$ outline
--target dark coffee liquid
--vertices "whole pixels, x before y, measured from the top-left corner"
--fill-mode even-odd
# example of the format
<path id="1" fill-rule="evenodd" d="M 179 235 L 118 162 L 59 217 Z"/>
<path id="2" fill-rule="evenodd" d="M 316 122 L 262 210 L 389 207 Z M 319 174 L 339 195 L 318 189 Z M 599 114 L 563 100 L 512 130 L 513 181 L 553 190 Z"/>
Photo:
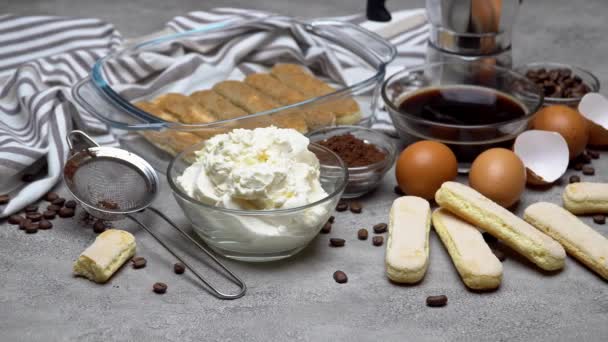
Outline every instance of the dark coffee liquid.
<path id="1" fill-rule="evenodd" d="M 448 124 L 461 125 L 483 125 L 499 123 L 522 117 L 526 114 L 524 107 L 506 94 L 490 89 L 472 86 L 453 86 L 449 87 L 430 88 L 413 94 L 405 98 L 399 106 L 400 111 L 431 121 Z"/>

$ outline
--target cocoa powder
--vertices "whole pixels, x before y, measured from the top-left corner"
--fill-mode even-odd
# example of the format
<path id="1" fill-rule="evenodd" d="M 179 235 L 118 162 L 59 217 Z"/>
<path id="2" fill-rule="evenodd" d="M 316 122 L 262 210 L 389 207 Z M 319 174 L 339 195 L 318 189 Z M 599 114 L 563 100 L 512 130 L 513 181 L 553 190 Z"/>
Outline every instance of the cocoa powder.
<path id="1" fill-rule="evenodd" d="M 376 163 L 385 159 L 387 154 L 376 146 L 365 142 L 349 133 L 348 134 L 333 136 L 320 142 L 321 145 L 331 150 L 335 153 L 346 163 L 348 167 L 356 167 L 365 166 Z"/>

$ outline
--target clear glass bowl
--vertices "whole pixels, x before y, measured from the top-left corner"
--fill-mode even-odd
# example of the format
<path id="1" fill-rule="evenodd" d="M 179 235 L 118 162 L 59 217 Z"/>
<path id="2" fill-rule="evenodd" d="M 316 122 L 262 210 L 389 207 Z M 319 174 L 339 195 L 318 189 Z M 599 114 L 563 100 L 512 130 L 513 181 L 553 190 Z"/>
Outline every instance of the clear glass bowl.
<path id="1" fill-rule="evenodd" d="M 582 68 L 567 64 L 552 62 L 533 62 L 515 68 L 514 70 L 522 75 L 526 75 L 528 71 L 541 69 L 543 68 L 547 70 L 556 69 L 566 69 L 571 71 L 573 76 L 578 76 L 589 88 L 591 92 L 598 92 L 600 89 L 600 83 L 597 77 L 590 72 Z M 564 98 L 550 97 L 544 96 L 543 106 L 556 105 L 564 105 L 577 108 L 582 97 Z"/>
<path id="2" fill-rule="evenodd" d="M 522 75 L 509 69 L 488 64 L 479 63 L 447 62 L 445 63 L 431 63 L 407 68 L 393 75 L 384 82 L 382 89 L 382 96 L 399 136 L 408 144 L 421 140 L 433 140 L 442 142 L 452 149 L 456 155 L 459 163 L 459 171 L 466 172 L 474 158 L 485 150 L 494 147 L 503 147 L 510 148 L 516 136 L 528 128 L 529 122 L 537 110 L 541 107 L 543 96 L 539 87 Z M 404 99 L 416 92 L 431 88 L 439 88 L 443 86 L 475 86 L 499 92 L 521 105 L 525 112 L 524 116 L 510 120 L 491 124 L 471 125 L 448 124 L 443 122 L 430 121 L 400 110 L 399 106 Z"/>
<path id="3" fill-rule="evenodd" d="M 309 148 L 323 163 L 320 169 L 320 181 L 323 188 L 328 194 L 325 198 L 301 207 L 286 209 L 250 211 L 230 209 L 212 206 L 199 201 L 186 194 L 176 180 L 193 161 L 194 152 L 201 149 L 202 143 L 188 148 L 172 160 L 167 171 L 168 181 L 178 203 L 191 223 L 196 233 L 213 249 L 219 254 L 232 259 L 254 262 L 272 261 L 289 257 L 301 251 L 319 232 L 331 215 L 345 188 L 348 177 L 348 170 L 340 158 L 330 150 L 317 144 L 310 144 Z"/>
<path id="4" fill-rule="evenodd" d="M 345 198 L 354 198 L 359 197 L 375 189 L 386 173 L 392 166 L 395 160 L 396 154 L 396 147 L 393 139 L 381 132 L 371 129 L 355 126 L 338 126 L 334 127 L 324 128 L 311 132 L 308 136 L 311 141 L 317 143 L 333 136 L 342 135 L 349 133 L 365 142 L 376 146 L 386 153 L 386 158 L 376 163 L 359 167 L 349 167 L 348 172 L 349 176 L 346 188 L 342 197 Z"/>

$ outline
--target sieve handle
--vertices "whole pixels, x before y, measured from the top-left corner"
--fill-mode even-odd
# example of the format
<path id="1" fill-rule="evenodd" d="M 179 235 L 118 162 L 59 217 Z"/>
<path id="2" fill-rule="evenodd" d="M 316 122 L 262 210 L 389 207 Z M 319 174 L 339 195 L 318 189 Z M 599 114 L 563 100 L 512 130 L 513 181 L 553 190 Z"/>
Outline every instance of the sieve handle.
<path id="1" fill-rule="evenodd" d="M 209 288 L 214 296 L 220 299 L 236 299 L 242 297 L 245 293 L 247 288 L 244 282 L 224 265 L 210 252 L 175 224 L 165 215 L 153 207 L 147 208 L 152 211 L 162 218 L 185 237 L 195 245 L 214 261 L 219 266 L 227 273 L 229 274 L 233 281 L 241 290 L 235 294 L 227 294 L 220 291 L 208 282 L 192 267 L 181 258 L 145 225 L 131 215 L 125 215 L 145 230 L 170 253 L 181 262 L 202 282 Z"/>
<path id="2" fill-rule="evenodd" d="M 74 130 L 69 133 L 67 137 L 67 141 L 70 151 L 78 152 L 92 147 L 100 147 L 100 145 L 94 141 L 91 137 L 84 132 L 80 130 Z"/>

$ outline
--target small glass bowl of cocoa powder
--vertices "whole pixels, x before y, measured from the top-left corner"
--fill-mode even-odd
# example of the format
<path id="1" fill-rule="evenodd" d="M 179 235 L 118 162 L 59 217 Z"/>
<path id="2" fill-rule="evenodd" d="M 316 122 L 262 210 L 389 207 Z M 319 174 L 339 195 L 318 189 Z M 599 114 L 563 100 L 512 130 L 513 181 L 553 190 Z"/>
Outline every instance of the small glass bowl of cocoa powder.
<path id="1" fill-rule="evenodd" d="M 330 149 L 340 157 L 348 167 L 349 176 L 347 185 L 342 198 L 352 198 L 359 197 L 376 188 L 385 174 L 392 166 L 395 160 L 396 152 L 396 145 L 392 138 L 379 131 L 358 126 L 339 126 L 323 128 L 307 134 L 311 142 L 320 144 Z M 319 161 L 323 164 L 323 160 Z"/>

